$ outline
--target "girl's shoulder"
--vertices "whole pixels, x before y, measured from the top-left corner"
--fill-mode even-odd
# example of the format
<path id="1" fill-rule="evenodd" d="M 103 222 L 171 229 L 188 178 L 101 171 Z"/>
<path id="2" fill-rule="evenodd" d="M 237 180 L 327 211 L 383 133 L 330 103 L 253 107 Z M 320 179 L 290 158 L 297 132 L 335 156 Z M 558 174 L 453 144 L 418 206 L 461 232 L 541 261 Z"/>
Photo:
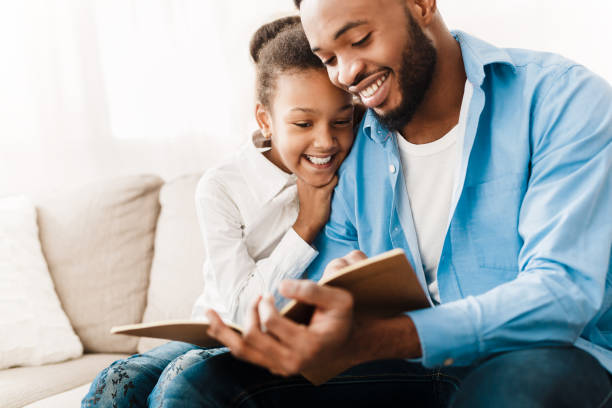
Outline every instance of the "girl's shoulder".
<path id="1" fill-rule="evenodd" d="M 244 176 L 244 164 L 249 161 L 249 157 L 255 153 L 258 154 L 254 148 L 245 143 L 241 146 L 233 153 L 225 158 L 217 165 L 206 170 L 203 174 L 198 182 L 196 189 L 196 196 L 200 196 L 206 192 L 211 193 L 229 194 L 233 191 L 239 191 L 248 183 Z"/>

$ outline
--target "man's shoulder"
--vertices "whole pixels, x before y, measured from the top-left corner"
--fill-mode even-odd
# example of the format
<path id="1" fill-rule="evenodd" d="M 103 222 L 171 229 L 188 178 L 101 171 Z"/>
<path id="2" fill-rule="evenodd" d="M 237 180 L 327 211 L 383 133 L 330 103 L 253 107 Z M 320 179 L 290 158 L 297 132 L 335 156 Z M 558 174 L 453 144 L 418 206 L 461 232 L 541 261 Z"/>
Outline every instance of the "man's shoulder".
<path id="1" fill-rule="evenodd" d="M 506 48 L 505 50 L 511 57 L 516 68 L 519 72 L 523 70 L 529 70 L 534 73 L 538 73 L 542 75 L 558 75 L 574 67 L 580 67 L 586 69 L 578 63 L 561 55 L 549 52 L 540 51 L 518 48 Z"/>
<path id="2" fill-rule="evenodd" d="M 561 75 L 565 72 L 575 67 L 588 71 L 578 63 L 558 54 L 521 48 L 508 48 L 500 47 L 461 31 L 454 31 L 453 34 L 460 44 L 468 77 L 472 74 L 472 79 L 478 82 L 479 72 L 483 67 L 489 67 L 488 75 L 493 71 L 497 74 L 501 74 L 504 81 L 514 78 L 516 80 L 539 80 Z"/>

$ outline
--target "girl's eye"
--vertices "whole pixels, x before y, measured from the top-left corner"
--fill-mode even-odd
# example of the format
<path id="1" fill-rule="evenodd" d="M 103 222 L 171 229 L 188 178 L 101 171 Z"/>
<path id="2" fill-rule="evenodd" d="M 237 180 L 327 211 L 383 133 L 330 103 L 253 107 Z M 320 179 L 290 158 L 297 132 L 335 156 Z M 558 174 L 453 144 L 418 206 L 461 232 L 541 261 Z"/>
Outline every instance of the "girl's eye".
<path id="1" fill-rule="evenodd" d="M 360 40 L 352 44 L 353 47 L 357 47 L 362 45 L 370 38 L 371 34 L 371 32 L 366 35 Z"/>
<path id="2" fill-rule="evenodd" d="M 350 125 L 352 123 L 352 119 L 346 119 L 344 120 L 339 120 L 334 122 L 334 125 L 338 127 L 342 127 Z"/>
<path id="3" fill-rule="evenodd" d="M 312 126 L 311 123 L 307 122 L 295 122 L 294 125 L 301 128 L 307 128 Z"/>

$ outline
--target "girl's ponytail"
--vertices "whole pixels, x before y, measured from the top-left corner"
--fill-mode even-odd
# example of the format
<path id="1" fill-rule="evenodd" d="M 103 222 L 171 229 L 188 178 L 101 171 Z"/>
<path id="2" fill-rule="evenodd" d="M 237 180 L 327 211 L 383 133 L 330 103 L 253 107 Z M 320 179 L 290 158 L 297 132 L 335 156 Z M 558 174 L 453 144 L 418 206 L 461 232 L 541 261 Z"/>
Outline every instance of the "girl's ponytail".
<path id="1" fill-rule="evenodd" d="M 260 27 L 253 35 L 250 42 L 250 54 L 253 60 L 256 64 L 259 63 L 259 55 L 262 49 L 281 32 L 289 27 L 300 24 L 300 20 L 299 16 L 290 16 L 275 20 Z"/>
<path id="2" fill-rule="evenodd" d="M 276 86 L 276 79 L 279 74 L 291 71 L 302 71 L 310 69 L 324 69 L 322 62 L 312 52 L 298 16 L 290 16 L 281 18 L 260 27 L 253 36 L 250 43 L 250 53 L 256 67 L 256 95 L 258 102 L 269 108 Z"/>

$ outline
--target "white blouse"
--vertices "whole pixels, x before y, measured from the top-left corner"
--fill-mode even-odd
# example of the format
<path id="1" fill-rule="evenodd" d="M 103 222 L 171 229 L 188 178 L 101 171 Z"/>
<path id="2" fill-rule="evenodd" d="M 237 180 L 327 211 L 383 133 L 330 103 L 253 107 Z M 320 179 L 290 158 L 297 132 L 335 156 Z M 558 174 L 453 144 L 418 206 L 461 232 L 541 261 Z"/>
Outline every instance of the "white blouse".
<path id="1" fill-rule="evenodd" d="M 200 180 L 196 189 L 196 207 L 207 256 L 203 269 L 205 286 L 202 294 L 195 303 L 192 314 L 193 319 L 202 319 L 207 309 L 211 308 L 217 311 L 222 319 L 243 325 L 249 307 L 259 294 L 275 293 L 281 280 L 289 278 L 299 278 L 318 253 L 294 231 L 292 227 L 297 218 L 299 208 L 296 177 L 282 171 L 271 162 L 250 141 L 225 163 L 206 172 Z"/>

